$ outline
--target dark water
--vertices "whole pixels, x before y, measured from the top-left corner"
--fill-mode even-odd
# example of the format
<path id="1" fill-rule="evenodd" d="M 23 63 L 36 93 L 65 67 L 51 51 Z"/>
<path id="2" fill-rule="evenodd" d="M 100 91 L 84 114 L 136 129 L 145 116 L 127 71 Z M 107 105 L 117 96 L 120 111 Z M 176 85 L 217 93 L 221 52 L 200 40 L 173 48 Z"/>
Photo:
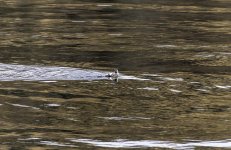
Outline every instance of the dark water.
<path id="1" fill-rule="evenodd" d="M 130 148 L 143 149 L 231 149 L 231 8 L 231 2 L 227 0 L 116 0 L 107 1 L 103 0 L 64 0 L 5 0 L 0 2 L 0 127 L 0 149 L 115 149 L 126 149 Z M 113 68 L 118 68 L 122 74 L 131 77 L 122 79 L 117 82 L 104 78 L 99 80 L 93 75 L 113 70 Z M 89 73 L 94 77 L 86 78 L 78 73 L 78 69 L 88 70 L 84 75 Z M 54 68 L 50 70 L 46 68 Z"/>

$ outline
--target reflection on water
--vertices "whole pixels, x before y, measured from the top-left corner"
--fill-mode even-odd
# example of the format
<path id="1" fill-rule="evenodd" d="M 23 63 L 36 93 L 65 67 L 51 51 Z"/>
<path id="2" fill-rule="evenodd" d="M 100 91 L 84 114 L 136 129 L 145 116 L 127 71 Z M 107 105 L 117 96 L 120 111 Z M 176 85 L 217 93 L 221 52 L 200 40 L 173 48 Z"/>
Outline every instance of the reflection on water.
<path id="1" fill-rule="evenodd" d="M 96 140 L 86 139 L 71 139 L 72 142 L 86 143 L 89 144 L 96 146 L 111 148 L 149 148 L 153 147 L 158 148 L 162 148 L 181 149 L 186 149 L 188 150 L 193 149 L 197 146 L 200 147 L 204 147 L 229 148 L 231 147 L 231 142 L 228 138 L 228 140 L 218 141 L 207 141 L 199 142 L 201 141 L 182 143 L 184 144 L 179 143 L 175 143 L 168 141 L 153 141 L 149 140 L 135 141 L 130 141 L 122 139 L 115 140 L 111 142 L 104 142 Z"/>
<path id="2" fill-rule="evenodd" d="M 50 81 L 55 80 L 92 80 L 107 79 L 106 75 L 109 73 L 90 70 L 86 70 L 75 68 L 66 67 L 36 66 L 22 65 L 4 64 L 0 64 L 0 69 L 1 73 L 0 78 L 1 81 L 15 81 L 19 80 L 28 81 L 42 81 L 46 80 Z"/>
<path id="3" fill-rule="evenodd" d="M 0 95 L 0 135 L 0 144 L 2 149 L 107 149 L 118 148 L 122 149 L 131 148 L 145 149 L 150 148 L 167 149 L 204 149 L 231 148 L 230 138 L 231 132 L 231 93 L 231 55 L 230 0 L 205 1 L 193 0 L 164 0 L 116 0 L 108 1 L 98 0 L 93 2 L 88 0 L 68 0 L 64 1 L 54 0 L 24 0 L 20 1 L 12 0 L 0 1 Z M 118 83 L 107 79 L 105 74 L 117 67 L 121 72 Z"/>
<path id="4" fill-rule="evenodd" d="M 115 80 L 118 82 L 119 79 L 136 80 L 147 80 L 149 79 L 144 79 L 133 76 L 124 75 L 119 73 L 118 77 L 106 77 L 112 73 L 108 72 L 105 72 L 86 69 L 74 68 L 67 67 L 37 66 L 22 65 L 6 64 L 1 64 L 0 62 L 0 69 L 1 73 L 0 78 L 1 81 L 18 81 L 16 80 L 23 81 L 34 81 L 51 82 L 55 82 L 58 80 L 87 80 L 97 80 L 108 79 Z"/>

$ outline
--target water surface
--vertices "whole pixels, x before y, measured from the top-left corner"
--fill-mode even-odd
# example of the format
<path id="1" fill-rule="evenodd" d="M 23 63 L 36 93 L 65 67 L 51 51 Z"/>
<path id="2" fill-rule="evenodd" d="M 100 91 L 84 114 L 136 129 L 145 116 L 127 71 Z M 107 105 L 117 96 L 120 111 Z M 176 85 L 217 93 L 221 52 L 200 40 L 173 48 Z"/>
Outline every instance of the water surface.
<path id="1" fill-rule="evenodd" d="M 190 0 L 186 1 L 182 0 L 113 0 L 109 1 L 99 0 L 94 1 L 84 0 L 32 0 L 6 0 L 0 2 L 0 96 L 0 135 L 0 147 L 4 149 L 141 149 L 231 149 L 231 100 L 231 65 L 231 41 L 231 13 L 229 0 Z M 124 76 L 117 81 L 102 77 L 116 67 Z"/>

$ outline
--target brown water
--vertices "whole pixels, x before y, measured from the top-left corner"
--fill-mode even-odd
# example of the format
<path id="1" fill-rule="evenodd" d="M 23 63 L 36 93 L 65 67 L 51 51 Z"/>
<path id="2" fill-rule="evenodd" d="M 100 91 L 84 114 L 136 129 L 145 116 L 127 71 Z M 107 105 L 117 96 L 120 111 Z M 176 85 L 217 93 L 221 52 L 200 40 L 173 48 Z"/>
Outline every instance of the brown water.
<path id="1" fill-rule="evenodd" d="M 138 0 L 113 0 L 109 2 L 104 0 L 97 0 L 93 2 L 89 0 L 5 0 L 0 2 L 0 114 L 0 149 L 7 149 L 98 149 L 125 149 L 129 148 L 146 149 L 227 149 L 231 148 L 231 8 L 231 2 L 227 0 Z M 123 75 L 117 82 L 104 78 L 99 80 L 94 74 L 112 70 L 117 67 Z M 86 73 L 94 76 L 89 79 L 78 75 L 78 69 L 89 69 Z M 66 72 L 60 78 L 55 78 L 60 72 Z M 46 68 L 54 68 L 50 70 Z"/>

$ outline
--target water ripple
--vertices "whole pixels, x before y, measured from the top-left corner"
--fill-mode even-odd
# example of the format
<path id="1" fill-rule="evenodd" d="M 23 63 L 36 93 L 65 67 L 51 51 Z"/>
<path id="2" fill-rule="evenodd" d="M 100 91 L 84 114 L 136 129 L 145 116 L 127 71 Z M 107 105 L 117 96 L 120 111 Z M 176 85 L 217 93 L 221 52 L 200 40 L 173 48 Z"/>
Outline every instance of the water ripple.
<path id="1" fill-rule="evenodd" d="M 215 85 L 215 87 L 222 89 L 230 89 L 231 87 L 231 86 L 227 85 L 228 86 Z"/>
<path id="2" fill-rule="evenodd" d="M 59 104 L 46 104 L 47 107 L 58 107 L 62 105 Z"/>
<path id="3" fill-rule="evenodd" d="M 184 81 L 184 79 L 183 78 L 179 78 L 165 77 L 157 77 L 160 79 L 168 81 Z"/>
<path id="4" fill-rule="evenodd" d="M 143 88 L 136 88 L 139 89 L 144 90 L 157 91 L 159 90 L 159 88 L 151 87 L 147 87 Z"/>
<path id="5" fill-rule="evenodd" d="M 116 121 L 125 120 L 149 120 L 152 118 L 140 117 L 100 117 L 98 118 L 102 118 L 106 120 L 118 120 Z"/>
<path id="6" fill-rule="evenodd" d="M 105 141 L 89 139 L 68 139 L 72 142 L 83 143 L 88 144 L 99 147 L 110 148 L 161 148 L 180 149 L 184 150 L 182 149 L 192 150 L 196 148 L 197 147 L 205 147 L 224 148 L 231 148 L 231 139 L 216 141 L 193 141 L 186 143 L 177 143 L 170 141 L 161 141 L 149 140 L 131 141 L 124 139 L 118 139 L 111 141 Z"/>
<path id="7" fill-rule="evenodd" d="M 8 104 L 12 106 L 24 108 L 30 108 L 38 110 L 39 108 L 31 106 L 19 104 L 15 104 L 6 102 L 6 104 Z"/>
<path id="8" fill-rule="evenodd" d="M 72 145 L 68 144 L 70 143 L 60 143 L 52 141 L 40 141 L 39 144 L 51 146 L 65 147 L 78 147 L 74 145 Z"/>

